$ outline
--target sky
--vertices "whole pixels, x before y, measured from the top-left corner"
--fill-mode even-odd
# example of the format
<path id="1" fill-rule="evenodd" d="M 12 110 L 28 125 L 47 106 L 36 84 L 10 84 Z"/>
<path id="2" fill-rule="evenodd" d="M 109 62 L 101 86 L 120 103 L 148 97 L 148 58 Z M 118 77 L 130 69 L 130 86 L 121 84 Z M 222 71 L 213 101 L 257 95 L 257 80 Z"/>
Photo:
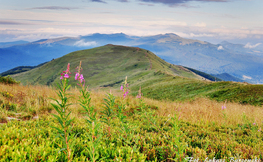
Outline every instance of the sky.
<path id="1" fill-rule="evenodd" d="M 0 0 L 0 42 L 7 42 L 20 40 L 33 41 L 50 38 L 63 37 L 65 36 L 76 37 L 80 35 L 88 35 L 94 33 L 102 33 L 106 34 L 117 33 L 124 33 L 128 35 L 139 36 L 146 36 L 169 33 L 174 33 L 184 38 L 195 39 L 206 41 L 216 44 L 222 41 L 228 41 L 234 43 L 250 44 L 251 46 L 263 43 L 263 0 Z"/>

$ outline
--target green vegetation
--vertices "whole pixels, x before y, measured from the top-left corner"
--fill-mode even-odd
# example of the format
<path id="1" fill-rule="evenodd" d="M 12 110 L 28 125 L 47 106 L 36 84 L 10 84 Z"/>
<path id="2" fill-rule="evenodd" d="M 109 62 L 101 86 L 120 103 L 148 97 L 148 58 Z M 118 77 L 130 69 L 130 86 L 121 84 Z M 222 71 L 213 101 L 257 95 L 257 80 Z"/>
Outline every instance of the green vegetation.
<path id="1" fill-rule="evenodd" d="M 254 126 L 253 124 L 241 125 L 233 127 L 199 123 L 195 124 L 183 121 L 179 121 L 177 126 L 180 128 L 176 135 L 173 126 L 174 119 L 167 118 L 150 117 L 146 115 L 154 114 L 154 110 L 148 110 L 140 113 L 136 113 L 127 117 L 125 125 L 115 117 L 109 124 L 101 123 L 100 128 L 94 138 L 100 138 L 97 142 L 96 151 L 97 158 L 104 159 L 104 161 L 112 161 L 116 160 L 129 161 L 166 161 L 170 159 L 174 159 L 174 161 L 182 161 L 187 157 L 194 157 L 204 160 L 205 158 L 214 159 L 230 159 L 231 157 L 243 159 L 263 158 L 262 156 L 263 144 L 261 139 L 262 133 L 257 131 L 258 126 Z M 59 152 L 61 143 L 49 126 L 53 121 L 51 118 L 45 120 L 18 122 L 14 121 L 4 125 L 0 126 L 0 139 L 1 145 L 0 150 L 0 158 L 4 161 L 61 161 L 64 157 L 63 153 Z M 89 130 L 88 125 L 75 120 L 72 135 L 77 136 L 75 139 L 73 161 L 88 161 L 92 158 L 88 150 L 92 143 L 91 139 L 86 137 L 93 133 Z M 186 155 L 178 156 L 178 145 L 176 145 L 176 138 L 177 134 L 181 137 L 179 141 L 181 145 L 182 151 Z"/>
<path id="2" fill-rule="evenodd" d="M 21 82 L 18 82 L 14 79 L 9 76 L 4 77 L 0 76 L 0 83 L 7 84 L 18 84 Z"/>
<path id="3" fill-rule="evenodd" d="M 263 85 L 248 85 L 232 84 L 232 86 L 227 87 L 223 87 L 223 88 L 216 91 L 207 95 L 209 98 L 214 99 L 218 101 L 223 101 L 228 100 L 234 102 L 236 102 L 242 104 L 249 104 L 253 105 L 262 106 L 263 102 Z"/>
<path id="4" fill-rule="evenodd" d="M 72 154 L 68 160 L 64 145 L 63 139 L 56 137 L 64 133 L 56 134 L 53 128 L 58 128 L 60 124 L 51 114 L 41 115 L 35 120 L 16 121 L 16 120 L 0 125 L 0 160 L 5 161 L 106 161 L 185 161 L 191 157 L 202 160 L 209 159 L 224 159 L 230 162 L 230 158 L 239 159 L 262 159 L 263 151 L 262 130 L 263 126 L 261 122 L 252 123 L 251 116 L 242 115 L 243 122 L 235 125 L 227 123 L 232 114 L 227 114 L 223 115 L 225 110 L 214 116 L 222 116 L 224 119 L 223 124 L 201 118 L 197 123 L 180 118 L 180 114 L 179 107 L 173 110 L 174 114 L 161 115 L 161 108 L 157 107 L 146 102 L 142 99 L 126 98 L 115 96 L 112 93 L 107 95 L 95 105 L 83 104 L 88 103 L 89 99 L 98 100 L 97 95 L 93 92 L 92 95 L 82 99 L 82 106 L 68 108 L 72 113 L 69 118 L 73 119 L 71 125 L 70 136 L 75 137 L 70 139 L 72 144 L 70 150 Z M 92 106 L 97 113 L 90 119 L 90 111 Z M 71 95 L 76 97 L 72 102 L 79 98 L 75 93 Z M 0 111 L 6 111 L 3 106 Z M 31 93 L 34 89 L 28 89 Z M 85 106 L 85 111 L 80 111 L 84 108 Z"/>
<path id="5" fill-rule="evenodd" d="M 132 76 L 130 81 L 125 80 L 120 89 L 124 92 L 120 96 L 110 93 L 105 96 L 88 91 L 85 85 L 80 62 L 75 78 L 82 90 L 70 89 L 69 83 L 75 80 L 70 78 L 69 63 L 67 70 L 61 74 L 62 83 L 56 96 L 53 89 L 46 87 L 40 87 L 0 85 L 1 90 L 0 101 L 1 120 L 4 124 L 11 115 L 14 121 L 9 122 L 0 126 L 0 159 L 4 161 L 106 161 L 186 161 L 190 158 L 203 160 L 208 159 L 224 159 L 229 162 L 231 158 L 238 159 L 262 159 L 263 146 L 262 135 L 262 120 L 263 110 L 256 107 L 250 110 L 256 114 L 248 113 L 240 115 L 240 108 L 232 109 L 224 103 L 224 108 L 211 106 L 204 102 L 195 109 L 185 105 L 183 110 L 178 106 L 166 103 L 152 104 L 147 98 L 143 99 L 141 92 L 152 98 L 174 100 L 185 100 L 200 96 L 214 95 L 210 97 L 220 100 L 221 95 L 220 90 L 229 89 L 229 93 L 240 88 L 247 96 L 252 90 L 256 92 L 257 88 L 248 90 L 249 85 L 244 85 L 228 82 L 207 82 L 175 76 L 167 71 L 143 72 Z M 28 113 L 29 118 L 16 118 L 21 113 Z M 133 95 L 138 98 L 128 97 L 129 89 L 133 89 Z M 46 98 L 55 98 L 51 101 L 46 102 Z M 149 68 L 156 68 L 153 63 Z M 55 117 L 51 118 L 50 110 Z M 139 94 L 135 93 L 135 89 L 139 90 Z M 51 104 L 55 111 L 49 108 Z M 235 118 L 242 118 L 241 122 Z M 35 121 L 30 119 L 37 117 Z M 213 105 L 218 103 L 214 101 Z"/>
<path id="6" fill-rule="evenodd" d="M 226 82 L 206 82 L 197 80 L 193 80 L 185 78 L 169 76 L 162 73 L 155 73 L 155 75 L 162 75 L 163 77 L 146 81 L 143 82 L 139 85 L 133 86 L 133 90 L 139 89 L 139 86 L 143 87 L 144 95 L 150 98 L 159 100 L 182 101 L 187 101 L 202 97 L 207 97 L 214 100 L 221 102 L 226 100 L 242 104 L 249 104 L 253 105 L 262 106 L 263 104 L 263 85 L 252 85 L 248 84 L 248 85 L 240 83 Z"/>

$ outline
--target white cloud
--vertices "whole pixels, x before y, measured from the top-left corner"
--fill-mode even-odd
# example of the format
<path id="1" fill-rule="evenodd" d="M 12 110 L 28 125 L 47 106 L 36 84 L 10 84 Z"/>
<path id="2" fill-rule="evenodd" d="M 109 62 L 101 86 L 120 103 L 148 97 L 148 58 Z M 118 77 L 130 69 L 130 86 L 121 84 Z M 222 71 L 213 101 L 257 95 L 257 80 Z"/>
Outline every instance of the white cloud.
<path id="1" fill-rule="evenodd" d="M 195 26 L 198 27 L 206 27 L 207 26 L 206 23 L 202 22 L 200 23 L 196 23 Z"/>
<path id="2" fill-rule="evenodd" d="M 97 43 L 94 41 L 89 42 L 85 42 L 85 40 L 81 40 L 77 41 L 74 45 L 75 46 L 82 47 L 91 46 L 95 46 Z"/>
<path id="3" fill-rule="evenodd" d="M 243 78 L 244 80 L 249 79 L 251 80 L 253 78 L 245 75 L 243 75 Z"/>
<path id="4" fill-rule="evenodd" d="M 249 43 L 248 43 L 243 47 L 246 48 L 251 48 L 249 49 L 254 48 L 260 45 L 262 43 L 258 43 L 254 45 L 252 45 Z"/>
<path id="5" fill-rule="evenodd" d="M 195 33 L 197 34 L 192 33 L 178 32 L 174 32 L 177 34 L 182 37 L 187 38 L 203 37 L 213 37 L 216 35 L 212 34 L 200 33 Z"/>
<path id="6" fill-rule="evenodd" d="M 220 50 L 224 50 L 223 46 L 220 46 L 216 49 Z"/>

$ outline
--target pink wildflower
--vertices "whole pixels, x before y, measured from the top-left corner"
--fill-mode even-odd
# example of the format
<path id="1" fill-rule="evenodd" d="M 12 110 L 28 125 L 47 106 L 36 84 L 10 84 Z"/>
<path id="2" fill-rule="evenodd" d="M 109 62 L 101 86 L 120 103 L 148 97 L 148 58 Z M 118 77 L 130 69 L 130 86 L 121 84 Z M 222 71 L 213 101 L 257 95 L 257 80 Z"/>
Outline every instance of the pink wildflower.
<path id="1" fill-rule="evenodd" d="M 75 80 L 79 80 L 81 83 L 86 80 L 84 79 L 83 74 L 77 73 L 76 73 L 75 78 Z"/>
<path id="2" fill-rule="evenodd" d="M 256 123 L 253 123 L 253 125 L 256 125 Z"/>
<path id="3" fill-rule="evenodd" d="M 68 63 L 66 72 L 67 74 L 71 74 L 70 70 L 69 72 L 70 68 L 70 63 Z"/>
<path id="4" fill-rule="evenodd" d="M 127 77 L 127 75 L 125 79 L 124 85 L 121 85 L 120 90 L 124 91 L 123 92 L 123 97 L 126 98 L 124 97 L 128 96 L 129 91 L 128 93 L 129 89 L 128 91 Z"/>
<path id="5" fill-rule="evenodd" d="M 123 94 L 124 98 L 128 95 L 128 91 L 127 91 Z"/>
<path id="6" fill-rule="evenodd" d="M 69 78 L 70 76 L 66 73 L 64 76 L 64 78 Z"/>
<path id="7" fill-rule="evenodd" d="M 82 84 L 83 80 L 84 82 L 85 80 L 82 73 L 81 75 L 80 73 L 79 79 Z"/>
<path id="8" fill-rule="evenodd" d="M 78 80 L 79 74 L 80 73 L 76 73 L 75 78 L 75 80 Z"/>
<path id="9" fill-rule="evenodd" d="M 222 108 L 222 110 L 226 109 L 226 106 L 223 105 Z"/>
<path id="10" fill-rule="evenodd" d="M 83 76 L 83 74 L 81 74 L 82 69 L 81 66 L 82 61 L 80 61 L 80 63 L 78 67 L 75 69 L 78 70 L 74 73 L 76 73 L 75 77 L 76 78 L 74 79 L 79 81 L 79 84 L 76 84 L 82 87 L 83 88 L 85 86 L 85 80 Z M 83 81 L 84 83 L 82 83 Z"/>
<path id="11" fill-rule="evenodd" d="M 70 70 L 69 72 L 70 68 L 70 63 L 68 63 L 67 68 L 67 70 L 62 72 L 61 75 L 60 79 L 67 78 L 67 79 L 71 77 L 67 74 L 71 74 Z"/>

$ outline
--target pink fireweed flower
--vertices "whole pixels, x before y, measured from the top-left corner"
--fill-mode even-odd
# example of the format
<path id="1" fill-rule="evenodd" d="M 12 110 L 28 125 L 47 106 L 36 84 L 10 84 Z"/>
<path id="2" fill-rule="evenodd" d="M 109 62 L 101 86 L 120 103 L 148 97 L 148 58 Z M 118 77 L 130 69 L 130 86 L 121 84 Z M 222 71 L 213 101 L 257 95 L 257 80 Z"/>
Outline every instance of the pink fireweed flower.
<path id="1" fill-rule="evenodd" d="M 124 98 L 128 95 L 128 91 L 126 91 L 123 95 Z"/>
<path id="2" fill-rule="evenodd" d="M 82 84 L 83 80 L 85 83 L 85 80 L 83 76 L 83 74 L 76 73 L 75 78 L 75 80 L 79 80 Z"/>
<path id="3" fill-rule="evenodd" d="M 80 84 L 76 84 L 82 87 L 83 86 L 85 85 L 85 80 L 83 76 L 84 75 L 80 73 L 82 69 L 81 68 L 81 62 L 80 60 L 80 65 L 76 68 L 77 70 L 78 71 L 74 73 L 76 73 L 75 78 L 75 80 L 78 80 Z M 84 83 L 82 86 L 82 82 L 84 82 Z"/>
<path id="4" fill-rule="evenodd" d="M 66 72 L 67 74 L 71 74 L 70 70 L 69 72 L 70 68 L 70 63 L 68 63 Z"/>
<path id="5" fill-rule="evenodd" d="M 75 80 L 78 80 L 80 82 L 76 85 L 78 85 L 83 88 L 84 88 L 85 84 L 85 80 L 83 74 L 81 74 L 82 69 L 81 66 L 82 61 L 80 61 L 80 63 L 78 67 L 76 69 Z"/>
<path id="6" fill-rule="evenodd" d="M 70 70 L 69 72 L 70 68 L 70 63 L 68 63 L 67 68 L 67 70 L 62 72 L 61 75 L 60 79 L 66 78 L 67 79 L 71 77 L 67 74 L 71 74 Z"/>
<path id="7" fill-rule="evenodd" d="M 222 110 L 226 109 L 226 106 L 223 105 L 222 108 Z"/>
<path id="8" fill-rule="evenodd" d="M 127 91 L 129 91 L 127 81 L 127 75 L 124 82 L 124 85 L 121 85 L 120 90 L 124 91 L 123 92 L 123 97 L 126 98 L 127 97 L 129 92 Z"/>
<path id="9" fill-rule="evenodd" d="M 70 77 L 67 73 L 66 75 L 65 73 L 64 78 L 69 78 Z"/>
<path id="10" fill-rule="evenodd" d="M 85 80 L 82 73 L 81 75 L 80 73 L 79 79 L 82 84 L 83 80 L 85 83 Z"/>
<path id="11" fill-rule="evenodd" d="M 79 74 L 80 73 L 76 73 L 75 78 L 75 80 L 78 80 Z"/>
<path id="12" fill-rule="evenodd" d="M 253 123 L 253 125 L 256 125 L 256 123 Z"/>

